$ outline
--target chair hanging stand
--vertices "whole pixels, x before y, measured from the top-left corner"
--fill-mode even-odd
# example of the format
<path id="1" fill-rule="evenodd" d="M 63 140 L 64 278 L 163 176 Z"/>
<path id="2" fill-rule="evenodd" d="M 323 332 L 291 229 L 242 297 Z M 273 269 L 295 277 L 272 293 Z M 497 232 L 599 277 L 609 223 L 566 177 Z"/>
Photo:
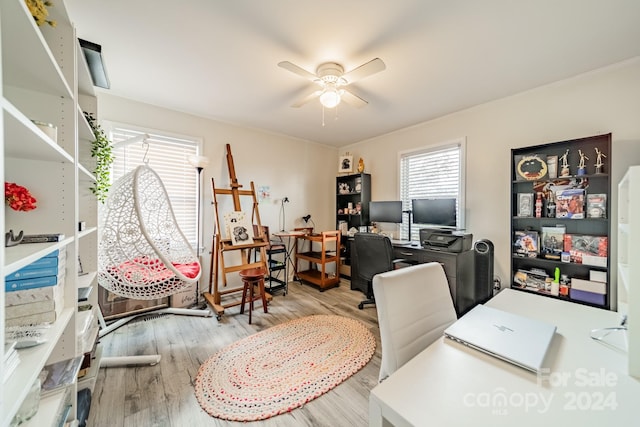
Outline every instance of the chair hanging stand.
<path id="1" fill-rule="evenodd" d="M 119 296 L 141 300 L 151 300 L 168 297 L 197 282 L 201 276 L 201 265 L 193 249 L 177 224 L 166 189 L 156 172 L 149 167 L 146 162 L 119 179 L 111 188 L 107 199 L 101 237 L 98 250 L 98 285 Z M 153 314 L 173 314 L 208 317 L 212 316 L 210 309 L 162 308 L 125 317 L 107 325 L 101 312 L 99 312 L 100 338 L 137 317 Z M 160 361 L 160 355 L 145 356 L 104 357 L 100 366 L 153 365 Z"/>

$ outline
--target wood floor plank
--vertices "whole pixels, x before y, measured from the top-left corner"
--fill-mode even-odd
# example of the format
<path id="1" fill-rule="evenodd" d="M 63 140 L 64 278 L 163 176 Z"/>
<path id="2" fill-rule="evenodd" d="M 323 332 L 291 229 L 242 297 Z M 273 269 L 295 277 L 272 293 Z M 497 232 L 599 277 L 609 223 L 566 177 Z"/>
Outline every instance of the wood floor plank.
<path id="1" fill-rule="evenodd" d="M 367 426 L 369 392 L 377 383 L 380 360 L 380 341 L 375 307 L 369 306 L 362 311 L 356 307 L 363 298 L 362 293 L 350 290 L 349 282 L 343 279 L 340 286 L 323 292 L 314 287 L 291 281 L 287 296 L 277 293 L 268 306 L 269 313 L 263 313 L 259 305 L 253 311 L 253 325 L 248 325 L 248 314 L 239 314 L 239 307 L 228 307 L 221 319 L 170 315 L 137 321 L 122 327 L 101 339 L 105 355 L 162 354 L 161 364 L 151 367 L 101 368 L 96 383 L 88 425 L 99 427 L 160 426 L 164 427 L 233 426 L 259 427 L 304 426 Z M 289 413 L 258 422 L 238 423 L 213 418 L 204 412 L 197 402 L 193 389 L 199 366 L 216 352 L 239 339 L 292 319 L 316 314 L 336 314 L 361 320 L 372 332 L 377 340 L 376 352 L 370 362 L 356 374 L 324 395 Z"/>

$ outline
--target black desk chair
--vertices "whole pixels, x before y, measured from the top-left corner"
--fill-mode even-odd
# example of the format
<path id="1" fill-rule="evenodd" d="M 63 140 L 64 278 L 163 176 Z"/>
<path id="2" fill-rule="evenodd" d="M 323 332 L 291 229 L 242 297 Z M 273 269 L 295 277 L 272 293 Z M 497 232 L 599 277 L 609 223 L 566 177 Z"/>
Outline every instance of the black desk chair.
<path id="1" fill-rule="evenodd" d="M 395 264 L 404 260 L 400 259 L 393 259 L 393 248 L 389 237 L 380 234 L 370 233 L 356 233 L 354 237 L 355 253 L 351 255 L 355 257 L 358 267 L 358 276 L 367 283 L 366 299 L 359 303 L 358 308 L 363 309 L 366 304 L 375 304 L 375 300 L 372 285 L 373 277 L 377 274 L 389 271 L 395 269 Z"/>

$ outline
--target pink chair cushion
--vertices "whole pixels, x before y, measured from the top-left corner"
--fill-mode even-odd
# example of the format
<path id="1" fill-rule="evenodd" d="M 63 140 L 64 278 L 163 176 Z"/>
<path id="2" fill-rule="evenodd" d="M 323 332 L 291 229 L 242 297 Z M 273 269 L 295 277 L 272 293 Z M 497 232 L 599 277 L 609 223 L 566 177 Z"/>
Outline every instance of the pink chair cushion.
<path id="1" fill-rule="evenodd" d="M 154 258 L 139 257 L 132 260 L 123 262 L 117 267 L 113 269 L 116 274 L 123 277 L 128 281 L 133 281 L 145 283 L 154 282 L 163 282 L 174 278 L 175 274 L 163 264 L 160 259 Z M 183 264 L 177 263 L 171 263 L 181 274 L 190 279 L 197 277 L 200 271 L 200 264 L 196 262 Z"/>

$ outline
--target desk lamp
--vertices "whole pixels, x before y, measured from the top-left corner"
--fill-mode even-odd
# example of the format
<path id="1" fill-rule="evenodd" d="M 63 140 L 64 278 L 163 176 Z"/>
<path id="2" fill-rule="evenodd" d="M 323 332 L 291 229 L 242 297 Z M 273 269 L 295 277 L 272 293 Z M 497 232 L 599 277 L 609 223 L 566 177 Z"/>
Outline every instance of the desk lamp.
<path id="1" fill-rule="evenodd" d="M 312 224 L 314 229 L 316 228 L 315 224 L 313 220 L 311 220 L 311 215 L 309 214 L 306 215 L 301 218 L 305 221 L 305 224 L 308 224 L 310 220 Z"/>
<path id="2" fill-rule="evenodd" d="M 281 201 L 281 214 L 282 220 L 281 225 L 281 229 L 280 231 L 284 232 L 285 230 L 285 223 L 286 225 L 285 218 L 285 212 L 284 203 L 288 203 L 289 201 L 288 197 L 286 195 Z"/>

